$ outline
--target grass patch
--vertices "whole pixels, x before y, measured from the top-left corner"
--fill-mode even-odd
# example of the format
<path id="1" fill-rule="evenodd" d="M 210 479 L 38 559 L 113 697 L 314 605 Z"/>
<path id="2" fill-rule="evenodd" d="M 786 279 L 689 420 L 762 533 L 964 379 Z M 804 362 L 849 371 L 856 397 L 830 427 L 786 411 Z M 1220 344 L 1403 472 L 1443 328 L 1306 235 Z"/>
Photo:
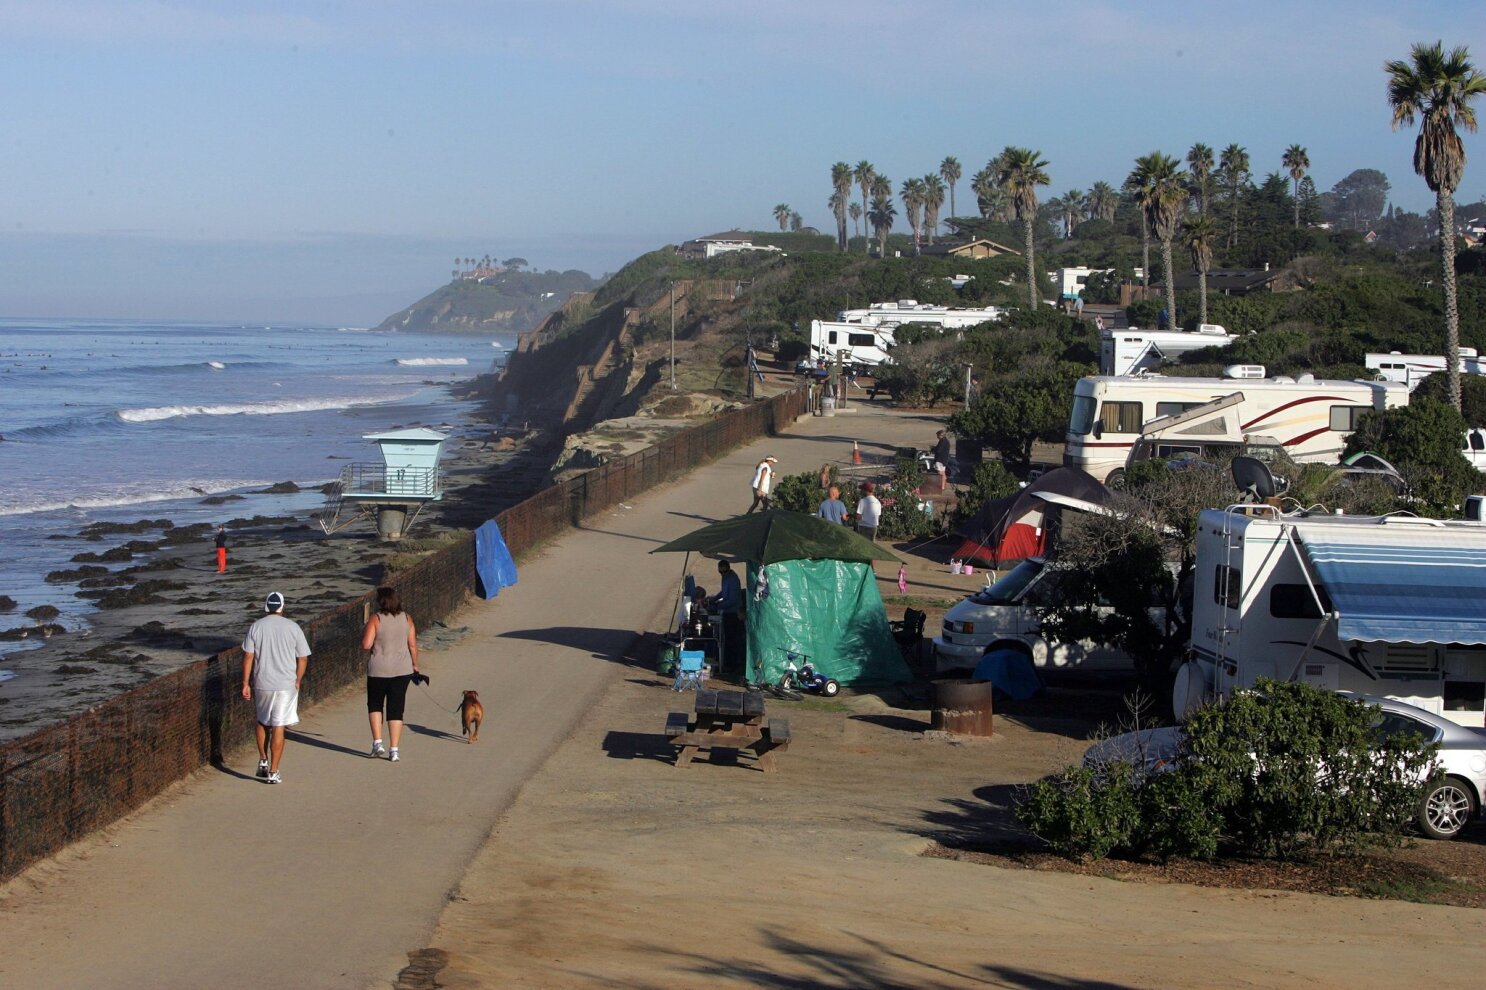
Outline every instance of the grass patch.
<path id="1" fill-rule="evenodd" d="M 848 704 L 837 700 L 830 699 L 810 698 L 806 697 L 791 703 L 792 707 L 804 710 L 824 712 L 848 712 L 852 710 Z"/>
<path id="2" fill-rule="evenodd" d="M 885 605 L 908 607 L 919 609 L 947 609 L 953 607 L 961 599 L 950 599 L 908 595 L 890 595 L 882 597 Z"/>
<path id="3" fill-rule="evenodd" d="M 1359 884 L 1356 891 L 1362 896 L 1390 900 L 1398 900 L 1418 903 L 1451 905 L 1459 903 L 1463 897 L 1482 892 L 1480 885 L 1445 877 L 1432 871 L 1422 871 L 1416 876 L 1372 878 Z"/>

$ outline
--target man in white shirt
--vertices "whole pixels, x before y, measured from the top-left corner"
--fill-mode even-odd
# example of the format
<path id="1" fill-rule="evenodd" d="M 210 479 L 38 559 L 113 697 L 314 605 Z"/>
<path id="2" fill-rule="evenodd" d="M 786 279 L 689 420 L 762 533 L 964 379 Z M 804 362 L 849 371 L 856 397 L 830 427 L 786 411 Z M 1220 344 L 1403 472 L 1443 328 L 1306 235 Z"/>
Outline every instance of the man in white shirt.
<path id="1" fill-rule="evenodd" d="M 749 514 L 761 505 L 766 512 L 771 506 L 770 497 L 777 459 L 771 455 L 766 457 L 758 463 L 752 482 L 753 501 L 744 514 Z"/>
<path id="2" fill-rule="evenodd" d="M 284 747 L 286 726 L 297 724 L 297 699 L 311 650 L 299 625 L 283 615 L 284 596 L 274 591 L 265 600 L 265 616 L 254 623 L 247 632 L 242 647 L 244 653 L 242 697 L 255 703 L 256 739 L 259 755 L 257 776 L 272 785 L 280 782 L 279 766 Z"/>
<path id="3" fill-rule="evenodd" d="M 865 482 L 862 487 L 863 494 L 856 504 L 855 511 L 857 518 L 857 531 L 875 542 L 876 533 L 880 523 L 882 508 L 881 501 L 874 495 L 875 485 L 871 482 Z"/>

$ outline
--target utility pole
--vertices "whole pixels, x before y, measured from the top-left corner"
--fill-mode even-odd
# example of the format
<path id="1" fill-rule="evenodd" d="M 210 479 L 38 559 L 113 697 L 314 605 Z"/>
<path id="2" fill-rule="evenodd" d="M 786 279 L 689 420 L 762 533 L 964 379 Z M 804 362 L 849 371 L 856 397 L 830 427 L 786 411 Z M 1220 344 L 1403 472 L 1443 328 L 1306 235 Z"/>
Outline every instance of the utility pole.
<path id="1" fill-rule="evenodd" d="M 969 410 L 971 406 L 972 392 L 972 373 L 973 365 L 970 363 L 965 363 L 965 392 L 964 409 Z"/>
<path id="2" fill-rule="evenodd" d="M 670 284 L 670 386 L 673 391 L 677 389 L 675 372 L 675 283 L 673 279 Z"/>

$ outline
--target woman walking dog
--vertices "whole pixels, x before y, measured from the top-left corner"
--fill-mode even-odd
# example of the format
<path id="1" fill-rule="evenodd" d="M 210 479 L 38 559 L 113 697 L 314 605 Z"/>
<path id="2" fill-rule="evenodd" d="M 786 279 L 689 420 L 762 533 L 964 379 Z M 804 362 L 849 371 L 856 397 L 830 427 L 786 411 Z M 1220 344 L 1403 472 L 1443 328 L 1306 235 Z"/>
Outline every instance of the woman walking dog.
<path id="1" fill-rule="evenodd" d="M 372 758 L 386 757 L 391 761 L 400 761 L 399 745 L 403 727 L 405 699 L 408 685 L 418 670 L 418 651 L 414 621 L 403 611 L 398 593 L 391 587 L 379 587 L 377 591 L 377 611 L 369 619 L 363 632 L 362 649 L 370 651 L 367 674 L 367 703 L 372 743 L 370 754 Z M 383 744 L 382 730 L 384 707 L 391 753 Z"/>

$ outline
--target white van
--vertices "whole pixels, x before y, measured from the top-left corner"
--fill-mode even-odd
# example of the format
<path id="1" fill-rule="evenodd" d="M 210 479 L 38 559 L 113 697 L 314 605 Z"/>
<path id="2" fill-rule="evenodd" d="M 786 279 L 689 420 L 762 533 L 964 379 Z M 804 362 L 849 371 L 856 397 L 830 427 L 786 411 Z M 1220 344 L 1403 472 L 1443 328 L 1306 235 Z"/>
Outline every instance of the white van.
<path id="1" fill-rule="evenodd" d="M 1008 648 L 1026 653 L 1039 668 L 1091 670 L 1133 670 L 1133 660 L 1121 650 L 1091 643 L 1051 644 L 1043 637 L 1036 607 L 1051 605 L 1057 596 L 1064 571 L 1040 558 L 1029 558 L 1016 566 L 1003 577 L 953 606 L 945 615 L 941 633 L 932 642 L 937 672 L 973 669 L 988 650 Z"/>

